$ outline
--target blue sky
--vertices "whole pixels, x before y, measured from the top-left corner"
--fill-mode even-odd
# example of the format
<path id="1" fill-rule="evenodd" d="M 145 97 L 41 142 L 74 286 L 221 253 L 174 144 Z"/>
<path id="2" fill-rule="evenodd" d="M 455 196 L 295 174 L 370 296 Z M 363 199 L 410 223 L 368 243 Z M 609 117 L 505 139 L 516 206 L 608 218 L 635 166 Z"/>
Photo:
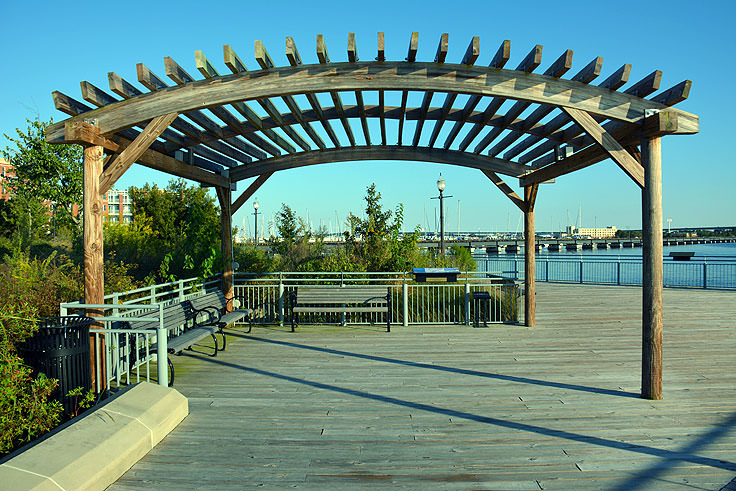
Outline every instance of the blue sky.
<path id="1" fill-rule="evenodd" d="M 736 17 L 732 2 L 551 2 L 290 2 L 128 2 L 124 9 L 95 2 L 2 2 L 0 38 L 5 58 L 0 74 L 0 133 L 13 133 L 16 127 L 25 127 L 25 118 L 66 118 L 52 107 L 51 92 L 57 89 L 81 101 L 79 82 L 85 80 L 107 90 L 107 72 L 114 71 L 133 83 L 136 79 L 136 63 L 142 62 L 164 79 L 163 58 L 170 55 L 191 74 L 199 76 L 194 64 L 194 51 L 200 48 L 223 74 L 222 45 L 230 44 L 250 69 L 258 69 L 253 56 L 253 40 L 262 40 L 277 65 L 288 64 L 284 54 L 285 36 L 293 36 L 305 63 L 316 63 L 315 34 L 324 34 L 332 61 L 346 61 L 347 32 L 355 32 L 360 60 L 376 57 L 376 33 L 385 32 L 387 59 L 404 60 L 412 31 L 419 31 L 419 60 L 432 60 L 442 32 L 449 33 L 448 62 L 459 62 L 472 36 L 480 36 L 481 53 L 476 65 L 487 65 L 503 39 L 511 40 L 511 65 L 516 66 L 535 44 L 544 45 L 541 72 L 568 48 L 574 51 L 572 74 L 597 56 L 605 58 L 600 81 L 625 63 L 633 64 L 630 81 L 634 83 L 656 69 L 663 70 L 662 90 L 688 79 L 694 81 L 689 99 L 676 107 L 701 116 L 699 135 L 666 137 L 663 141 L 663 204 L 665 218 L 672 218 L 672 226 L 729 225 L 736 223 L 736 167 L 730 150 L 734 99 L 723 96 L 734 79 L 732 22 Z M 437 201 L 428 199 L 437 194 L 435 183 L 440 171 L 447 181 L 447 230 L 456 231 L 459 206 L 461 231 L 521 229 L 518 210 L 478 171 L 449 165 L 397 162 L 364 162 L 313 166 L 274 174 L 256 194 L 267 220 L 286 202 L 316 226 L 343 222 L 348 212 L 362 211 L 366 185 L 375 182 L 388 208 L 404 203 L 406 229 L 419 225 L 434 229 Z M 581 209 L 583 226 L 641 227 L 640 190 L 609 160 L 541 186 L 537 203 L 537 230 L 564 229 L 568 214 L 573 225 Z M 134 165 L 115 187 L 169 182 L 169 176 Z M 242 227 L 247 212 L 247 230 L 252 228 L 252 203 L 248 202 L 236 215 L 235 224 Z M 376 103 L 376 94 L 366 94 L 366 104 Z M 425 125 L 424 140 L 428 138 L 433 125 Z M 436 95 L 431 105 L 440 106 L 443 99 Z M 352 126 L 356 135 L 362 134 L 359 124 Z M 414 122 L 405 127 L 413 136 Z M 247 186 L 248 181 L 239 183 L 239 192 Z M 399 105 L 388 96 L 386 104 Z"/>

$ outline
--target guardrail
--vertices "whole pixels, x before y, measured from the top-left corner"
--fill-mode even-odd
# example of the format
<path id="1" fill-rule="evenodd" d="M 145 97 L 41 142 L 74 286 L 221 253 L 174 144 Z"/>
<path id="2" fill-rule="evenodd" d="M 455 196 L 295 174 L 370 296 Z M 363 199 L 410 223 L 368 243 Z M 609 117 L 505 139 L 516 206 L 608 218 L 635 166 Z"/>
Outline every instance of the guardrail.
<path id="1" fill-rule="evenodd" d="M 642 285 L 642 260 L 640 256 L 582 255 L 573 257 L 543 255 L 536 255 L 536 281 L 622 285 Z M 665 256 L 663 263 L 663 279 L 665 287 L 713 288 L 718 289 L 736 289 L 736 256 L 695 256 L 687 261 L 681 261 Z M 480 271 L 500 271 L 502 276 L 516 280 L 524 279 L 524 256 L 507 254 L 496 257 L 474 256 Z"/>
<path id="2" fill-rule="evenodd" d="M 235 294 L 245 298 L 248 305 L 256 308 L 257 321 L 284 323 L 291 308 L 289 295 L 300 285 L 360 285 L 385 286 L 390 289 L 392 308 L 392 322 L 406 326 L 432 324 L 471 324 L 479 314 L 471 300 L 473 292 L 485 291 L 491 294 L 488 309 L 491 323 L 510 323 L 519 321 L 519 300 L 521 291 L 515 283 L 509 282 L 490 272 L 463 272 L 457 283 L 418 283 L 413 280 L 412 274 L 403 272 L 371 273 L 352 272 L 348 273 L 283 272 L 258 275 L 239 273 L 235 275 Z M 303 323 L 370 324 L 385 322 L 381 314 L 371 313 L 327 314 L 322 313 L 299 316 Z"/>
<path id="3" fill-rule="evenodd" d="M 429 324 L 469 324 L 482 314 L 490 323 L 512 323 L 518 321 L 521 290 L 517 285 L 489 272 L 468 272 L 461 275 L 461 283 L 415 283 L 411 273 L 328 273 L 300 272 L 296 273 L 271 273 L 260 275 L 249 273 L 237 273 L 234 278 L 236 296 L 244 298 L 247 306 L 257 308 L 255 321 L 283 324 L 290 307 L 290 293 L 302 285 L 384 285 L 392 290 L 392 322 L 406 326 Z M 152 376 L 151 364 L 156 363 L 157 383 L 167 385 L 167 329 L 161 321 L 163 306 L 192 298 L 219 284 L 219 277 L 203 282 L 195 277 L 182 280 L 106 295 L 104 304 L 85 304 L 80 301 L 60 304 L 61 315 L 71 315 L 90 310 L 98 310 L 103 315 L 95 319 L 103 324 L 103 329 L 89 329 L 94 338 L 96 374 L 102 373 L 100 350 L 105 349 L 105 372 L 108 390 L 142 380 L 151 382 Z M 300 316 L 302 323 L 367 324 L 381 324 L 385 322 L 379 313 L 352 313 L 348 314 L 313 314 Z M 475 291 L 487 291 L 490 297 L 482 312 L 476 312 L 478 305 L 470 300 Z M 158 329 L 135 329 L 135 322 L 149 322 L 160 320 Z M 132 329 L 115 328 L 115 322 L 126 321 L 132 324 Z M 96 390 L 101 391 L 100 377 L 96 377 Z"/>
<path id="4" fill-rule="evenodd" d="M 167 331 L 162 322 L 162 310 L 165 306 L 201 295 L 209 288 L 219 284 L 219 279 L 210 279 L 204 282 L 198 278 L 190 278 L 159 284 L 133 290 L 105 295 L 103 304 L 86 304 L 80 301 L 63 303 L 60 306 L 61 315 L 83 314 L 87 310 L 98 310 L 102 315 L 95 320 L 103 324 L 103 328 L 90 328 L 90 334 L 94 336 L 95 358 L 97 363 L 95 373 L 103 374 L 100 353 L 101 345 L 105 351 L 105 361 L 106 387 L 113 388 L 143 380 L 151 382 L 151 363 L 156 363 L 157 381 L 160 385 L 168 385 L 167 358 Z M 135 329 L 135 322 L 149 322 L 159 320 L 158 329 Z M 125 321 L 132 323 L 132 329 L 114 328 L 114 322 Z M 101 381 L 99 375 L 96 379 L 96 389 L 99 394 L 101 388 Z M 142 316 L 146 311 L 152 314 Z M 150 349 L 155 344 L 156 350 Z"/>

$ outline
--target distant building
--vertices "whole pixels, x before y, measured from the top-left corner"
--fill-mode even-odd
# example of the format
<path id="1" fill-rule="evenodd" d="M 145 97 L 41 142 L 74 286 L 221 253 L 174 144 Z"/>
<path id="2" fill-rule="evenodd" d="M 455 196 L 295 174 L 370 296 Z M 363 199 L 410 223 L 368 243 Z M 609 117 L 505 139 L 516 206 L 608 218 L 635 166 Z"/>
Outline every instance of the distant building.
<path id="1" fill-rule="evenodd" d="M 103 202 L 103 215 L 106 216 L 107 221 L 120 223 L 132 223 L 133 217 L 131 201 L 127 190 L 110 189 L 107 193 Z"/>
<path id="2" fill-rule="evenodd" d="M 10 197 L 10 191 L 9 187 L 7 183 L 6 176 L 14 176 L 14 168 L 10 163 L 5 160 L 0 158 L 0 199 L 7 201 Z"/>
<path id="3" fill-rule="evenodd" d="M 596 239 L 615 238 L 617 230 L 616 226 L 611 226 L 603 228 L 579 228 L 572 226 L 567 226 L 567 232 L 568 236 L 581 236 L 590 237 Z"/>

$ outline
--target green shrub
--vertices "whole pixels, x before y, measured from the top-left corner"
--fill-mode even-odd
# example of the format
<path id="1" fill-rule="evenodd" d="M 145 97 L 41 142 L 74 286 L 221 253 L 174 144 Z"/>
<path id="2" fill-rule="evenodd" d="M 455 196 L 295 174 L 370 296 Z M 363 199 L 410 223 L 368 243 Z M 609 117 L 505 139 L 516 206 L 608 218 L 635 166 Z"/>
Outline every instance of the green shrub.
<path id="1" fill-rule="evenodd" d="M 60 424 L 63 408 L 59 401 L 48 401 L 49 396 L 57 386 L 57 381 L 40 374 L 35 379 L 31 377 L 31 369 L 25 365 L 16 352 L 15 346 L 31 336 L 36 330 L 36 311 L 26 304 L 9 302 L 7 298 L 0 298 L 0 454 L 5 454 L 29 442 Z"/>

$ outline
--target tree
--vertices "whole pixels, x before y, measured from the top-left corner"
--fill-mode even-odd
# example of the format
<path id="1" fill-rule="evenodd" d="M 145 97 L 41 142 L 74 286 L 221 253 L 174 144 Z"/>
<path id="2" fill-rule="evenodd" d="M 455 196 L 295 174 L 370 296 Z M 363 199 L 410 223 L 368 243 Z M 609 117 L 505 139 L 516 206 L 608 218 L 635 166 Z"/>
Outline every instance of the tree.
<path id="1" fill-rule="evenodd" d="M 59 225 L 71 225 L 75 221 L 72 215 L 72 205 L 82 203 L 82 190 L 83 148 L 78 145 L 52 145 L 46 142 L 45 135 L 46 127 L 53 121 L 47 122 L 27 120 L 28 126 L 25 132 L 16 128 L 17 137 L 5 136 L 16 148 L 6 147 L 1 154 L 14 168 L 15 176 L 6 176 L 13 197 L 11 201 L 15 209 L 16 227 L 25 227 L 32 240 L 40 229 L 38 211 L 40 203 L 49 207 Z M 41 223 L 48 221 L 44 218 L 40 218 Z"/>
<path id="2" fill-rule="evenodd" d="M 141 188 L 132 187 L 129 191 L 133 208 L 133 223 L 129 225 L 106 224 L 105 247 L 106 254 L 115 254 L 116 259 L 125 263 L 138 265 L 137 277 L 146 277 L 151 281 L 167 281 L 174 277 L 206 275 L 220 262 L 220 227 L 219 208 L 206 188 L 187 185 L 184 180 L 171 180 L 166 188 L 161 189 L 156 185 L 147 184 Z"/>
<path id="3" fill-rule="evenodd" d="M 420 252 L 417 243 L 419 235 L 418 226 L 412 233 L 402 233 L 403 217 L 403 204 L 398 204 L 394 212 L 390 210 L 383 211 L 381 203 L 381 194 L 376 190 L 375 183 L 367 187 L 366 196 L 365 220 L 351 214 L 347 217 L 350 230 L 345 232 L 347 246 L 364 265 L 367 271 L 405 271 L 411 268 L 419 259 Z"/>
<path id="4" fill-rule="evenodd" d="M 276 269 L 284 271 L 314 271 L 319 269 L 319 265 L 323 252 L 323 242 L 324 236 L 323 232 L 312 233 L 304 220 L 297 216 L 296 212 L 287 205 L 282 203 L 282 208 L 276 217 L 276 224 L 279 236 L 269 239 L 270 250 L 274 255 Z"/>

